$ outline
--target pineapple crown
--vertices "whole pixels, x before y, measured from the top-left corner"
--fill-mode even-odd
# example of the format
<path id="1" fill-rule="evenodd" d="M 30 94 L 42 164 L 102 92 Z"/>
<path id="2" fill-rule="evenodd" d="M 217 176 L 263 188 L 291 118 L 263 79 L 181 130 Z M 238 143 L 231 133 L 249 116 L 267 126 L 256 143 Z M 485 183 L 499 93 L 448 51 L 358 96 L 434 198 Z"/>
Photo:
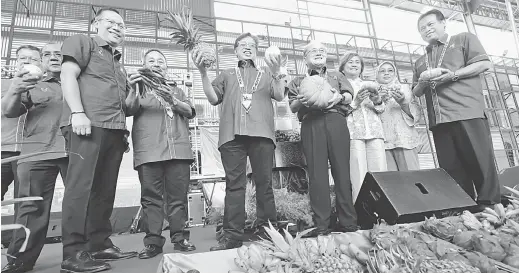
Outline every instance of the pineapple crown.
<path id="1" fill-rule="evenodd" d="M 176 30 L 170 34 L 172 41 L 176 39 L 176 44 L 184 46 L 184 51 L 190 51 L 200 42 L 201 36 L 199 33 L 199 28 L 194 25 L 193 20 L 193 14 L 191 9 L 186 7 L 179 13 L 173 13 L 168 10 L 168 14 L 165 19 L 173 24 L 172 28 Z"/>

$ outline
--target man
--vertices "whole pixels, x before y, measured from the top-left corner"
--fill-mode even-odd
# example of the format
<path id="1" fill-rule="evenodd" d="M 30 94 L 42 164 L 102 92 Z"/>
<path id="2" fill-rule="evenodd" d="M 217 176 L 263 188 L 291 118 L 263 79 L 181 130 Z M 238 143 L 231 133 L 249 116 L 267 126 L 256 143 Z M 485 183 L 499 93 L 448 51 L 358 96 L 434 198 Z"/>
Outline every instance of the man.
<path id="1" fill-rule="evenodd" d="M 25 231 L 16 229 L 7 253 L 15 259 L 9 259 L 9 263 L 3 268 L 1 272 L 25 272 L 31 270 L 39 256 L 44 245 L 47 233 L 52 202 L 56 180 L 59 172 L 65 179 L 68 161 L 65 149 L 65 142 L 60 130 L 59 126 L 63 104 L 63 99 L 59 79 L 61 68 L 61 44 L 46 44 L 42 50 L 42 61 L 43 71 L 47 73 L 43 80 L 27 93 L 9 92 L 2 98 L 2 108 L 7 116 L 14 117 L 27 113 L 21 156 L 36 153 L 46 152 L 48 153 L 21 159 L 18 162 L 19 189 L 17 198 L 36 196 L 42 197 L 44 201 L 27 201 L 20 204 L 16 223 L 25 225 L 31 232 L 25 252 L 18 252 L 26 238 Z"/>
<path id="2" fill-rule="evenodd" d="M 196 249 L 185 237 L 184 229 L 187 216 L 186 199 L 190 181 L 190 166 L 193 161 L 193 155 L 189 135 L 189 120 L 195 117 L 195 110 L 191 103 L 182 90 L 175 85 L 171 88 L 173 92 L 172 96 L 173 104 L 171 105 L 162 100 L 151 90 L 146 90 L 146 96 L 139 99 L 140 106 L 135 113 L 130 113 L 134 118 L 132 130 L 132 135 L 134 154 L 134 166 L 138 173 L 141 184 L 141 193 L 142 219 L 145 233 L 144 242 L 145 248 L 139 254 L 139 258 L 146 259 L 154 257 L 162 252 L 166 239 L 161 235 L 164 221 L 164 201 L 166 201 L 166 210 L 170 233 L 170 238 L 175 250 L 186 251 L 192 251 Z M 150 69 L 166 78 L 167 66 L 166 59 L 163 53 L 157 49 L 151 49 L 144 54 L 144 67 Z"/>
<path id="3" fill-rule="evenodd" d="M 17 72 L 13 79 L 6 80 L 2 80 L 2 88 L 1 93 L 3 98 L 6 93 L 23 93 L 33 88 L 39 79 L 38 77 L 29 76 L 27 71 L 22 69 L 25 64 L 33 64 L 37 66 L 41 65 L 40 49 L 31 45 L 24 45 L 19 47 L 16 51 L 17 60 L 16 61 Z M 10 118 L 6 117 L 4 111 L 2 111 L 1 122 L 1 133 L 2 137 L 1 158 L 4 159 L 16 156 L 20 154 L 22 136 L 25 120 L 25 115 L 18 116 Z M 1 169 L 1 200 L 3 201 L 9 186 L 14 180 L 14 193 L 16 197 L 18 188 L 17 169 L 17 161 L 2 164 Z"/>
<path id="4" fill-rule="evenodd" d="M 130 78 L 128 85 L 125 70 L 120 62 L 121 54 L 116 48 L 124 41 L 125 26 L 122 18 L 116 10 L 108 8 L 98 10 L 92 26 L 97 29 L 97 35 L 91 38 L 85 35 L 75 35 L 65 40 L 62 47 L 63 59 L 61 78 L 63 94 L 65 101 L 61 122 L 62 129 L 70 156 L 62 209 L 62 225 L 63 253 L 62 272 L 95 272 L 110 269 L 110 265 L 104 262 L 135 257 L 137 252 L 123 252 L 113 244 L 109 237 L 112 232 L 110 218 L 113 208 L 118 174 L 123 154 L 127 148 L 125 141 L 126 127 L 126 112 L 131 105 L 125 102 L 139 99 L 135 92 L 130 92 L 130 85 L 135 83 L 134 78 Z"/>
<path id="5" fill-rule="evenodd" d="M 489 126 L 484 111 L 485 106 L 480 78 L 480 74 L 488 70 L 492 65 L 482 45 L 475 35 L 468 33 L 463 33 L 451 36 L 445 32 L 445 17 L 439 10 L 432 10 L 419 17 L 418 28 L 423 40 L 427 42 L 426 54 L 417 60 L 414 67 L 414 85 L 413 92 L 417 97 L 425 94 L 427 106 L 429 125 L 433 135 L 440 167 L 444 168 L 480 206 L 489 206 L 500 202 L 500 192 L 497 172 L 494 162 L 494 157 Z M 440 76 L 430 79 L 429 71 L 435 68 L 439 68 L 441 72 Z"/>
<path id="6" fill-rule="evenodd" d="M 325 46 L 321 42 L 312 41 L 304 48 L 304 57 L 308 68 L 307 75 L 293 79 L 287 87 L 291 111 L 297 114 L 298 118 L 301 122 L 301 138 L 303 146 L 303 151 L 308 164 L 310 204 L 314 213 L 314 220 L 317 226 L 312 235 L 327 235 L 329 231 L 331 214 L 331 205 L 329 184 L 328 161 L 329 159 L 335 183 L 336 203 L 339 223 L 338 231 L 345 232 L 357 230 L 356 215 L 353 203 L 349 166 L 350 156 L 350 140 L 348 127 L 345 118 L 349 112 L 349 105 L 352 101 L 353 89 L 348 80 L 340 72 L 328 72 L 326 65 L 327 52 Z M 307 77 L 316 75 L 325 78 L 332 88 L 334 94 L 326 108 L 320 109 L 308 104 L 308 99 L 299 94 L 301 82 Z"/>
<path id="7" fill-rule="evenodd" d="M 254 180 L 256 185 L 257 215 L 259 226 L 277 221 L 274 197 L 272 187 L 272 177 L 273 157 L 275 148 L 273 99 L 280 101 L 284 98 L 284 91 L 286 83 L 284 76 L 280 71 L 281 63 L 281 56 L 272 62 L 268 61 L 269 71 L 264 71 L 257 67 L 255 61 L 259 39 L 249 33 L 244 33 L 237 38 L 234 45 L 235 53 L 238 58 L 237 67 L 225 70 L 211 83 L 203 64 L 202 53 L 195 57 L 195 62 L 202 76 L 202 81 L 205 94 L 212 105 L 220 105 L 219 140 L 218 144 L 226 177 L 226 192 L 223 225 L 224 236 L 220 239 L 218 245 L 211 248 L 211 251 L 236 248 L 242 245 L 245 221 L 245 201 L 247 156 L 249 156 Z"/>

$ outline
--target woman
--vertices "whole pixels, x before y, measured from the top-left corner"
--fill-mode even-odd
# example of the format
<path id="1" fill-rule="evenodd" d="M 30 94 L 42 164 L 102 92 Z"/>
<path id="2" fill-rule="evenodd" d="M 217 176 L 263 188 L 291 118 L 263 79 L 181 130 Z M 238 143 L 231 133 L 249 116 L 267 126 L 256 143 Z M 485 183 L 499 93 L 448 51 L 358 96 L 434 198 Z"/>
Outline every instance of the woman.
<path id="1" fill-rule="evenodd" d="M 352 114 L 347 117 L 347 122 L 350 133 L 350 173 L 352 184 L 353 200 L 355 201 L 360 190 L 365 176 L 368 171 L 373 172 L 386 171 L 387 166 L 386 162 L 383 130 L 382 123 L 379 116 L 385 109 L 385 105 L 373 84 L 366 84 L 360 77 L 364 69 L 364 63 L 361 57 L 355 53 L 347 53 L 341 60 L 339 67 L 339 71 L 345 75 L 353 87 L 354 91 L 353 102 L 350 104 L 353 110 Z"/>
<path id="2" fill-rule="evenodd" d="M 377 82 L 381 85 L 380 92 L 381 96 L 386 105 L 386 110 L 381 115 L 382 122 L 385 136 L 385 143 L 387 166 L 388 171 L 396 171 L 417 170 L 420 168 L 416 148 L 419 144 L 419 136 L 415 126 L 420 117 L 420 107 L 413 98 L 413 95 L 409 85 L 400 84 L 396 75 L 397 71 L 395 66 L 390 62 L 383 62 L 376 68 Z"/>

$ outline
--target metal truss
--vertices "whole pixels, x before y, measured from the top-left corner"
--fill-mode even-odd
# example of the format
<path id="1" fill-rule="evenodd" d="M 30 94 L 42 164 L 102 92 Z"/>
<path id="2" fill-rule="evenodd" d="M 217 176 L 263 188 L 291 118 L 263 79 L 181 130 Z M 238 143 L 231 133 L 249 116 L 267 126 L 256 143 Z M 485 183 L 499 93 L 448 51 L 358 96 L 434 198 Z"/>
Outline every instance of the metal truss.
<path id="1" fill-rule="evenodd" d="M 473 14 L 476 15 L 488 18 L 498 19 L 499 20 L 508 21 L 508 13 L 504 7 L 498 7 L 503 3 L 493 1 L 496 5 L 496 7 L 489 6 L 488 4 L 481 4 Z M 463 1 L 447 0 L 404 0 L 407 1 L 421 4 L 450 10 L 464 13 L 466 12 Z M 519 15 L 517 11 L 513 13 L 515 20 L 519 22 Z"/>

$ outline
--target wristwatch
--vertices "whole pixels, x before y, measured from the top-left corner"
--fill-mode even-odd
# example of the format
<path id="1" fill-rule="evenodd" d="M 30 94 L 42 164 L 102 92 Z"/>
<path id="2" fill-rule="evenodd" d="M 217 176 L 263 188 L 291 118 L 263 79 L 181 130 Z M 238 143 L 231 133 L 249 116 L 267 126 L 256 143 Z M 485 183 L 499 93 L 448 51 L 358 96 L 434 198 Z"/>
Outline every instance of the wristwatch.
<path id="1" fill-rule="evenodd" d="M 457 72 L 454 72 L 454 77 L 453 75 L 452 81 L 457 81 L 459 78 L 459 74 L 458 76 Z"/>

